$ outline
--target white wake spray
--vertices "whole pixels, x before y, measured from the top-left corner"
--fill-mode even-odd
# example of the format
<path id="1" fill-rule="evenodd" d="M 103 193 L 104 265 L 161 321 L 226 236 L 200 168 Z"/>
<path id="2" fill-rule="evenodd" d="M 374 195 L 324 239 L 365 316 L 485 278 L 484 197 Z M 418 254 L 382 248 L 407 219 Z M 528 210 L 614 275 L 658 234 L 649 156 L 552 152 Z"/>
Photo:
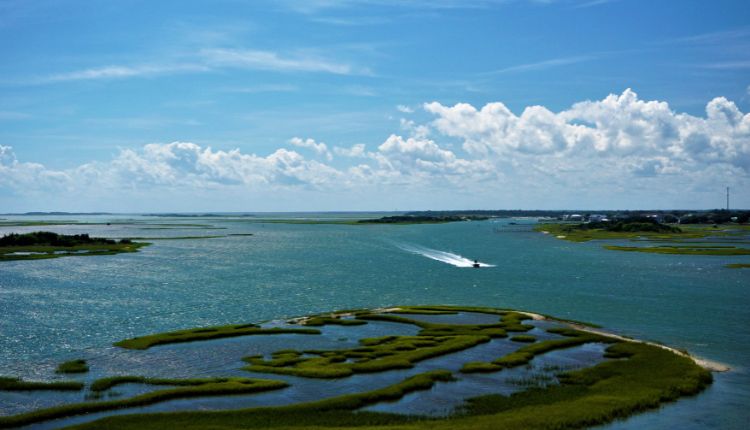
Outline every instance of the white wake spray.
<path id="1" fill-rule="evenodd" d="M 438 261 L 452 265 L 456 267 L 468 268 L 473 267 L 474 261 L 457 254 L 452 253 L 450 252 L 437 250 L 417 245 L 403 244 L 399 244 L 398 247 L 405 251 L 420 255 Z M 495 265 L 479 262 L 479 267 L 485 268 L 488 267 L 495 267 Z"/>

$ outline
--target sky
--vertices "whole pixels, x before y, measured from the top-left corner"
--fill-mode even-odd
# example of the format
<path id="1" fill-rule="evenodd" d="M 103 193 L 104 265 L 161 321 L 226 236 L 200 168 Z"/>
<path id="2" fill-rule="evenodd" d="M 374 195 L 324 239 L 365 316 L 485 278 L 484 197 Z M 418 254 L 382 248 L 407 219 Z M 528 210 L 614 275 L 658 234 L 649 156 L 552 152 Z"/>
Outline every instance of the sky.
<path id="1" fill-rule="evenodd" d="M 730 187 L 732 208 L 750 208 L 750 8 L 748 0 L 416 0 L 138 1 L 0 0 L 0 212 L 53 211 L 153 212 L 158 211 L 344 211 L 450 209 L 707 209 L 725 206 L 726 187 Z"/>

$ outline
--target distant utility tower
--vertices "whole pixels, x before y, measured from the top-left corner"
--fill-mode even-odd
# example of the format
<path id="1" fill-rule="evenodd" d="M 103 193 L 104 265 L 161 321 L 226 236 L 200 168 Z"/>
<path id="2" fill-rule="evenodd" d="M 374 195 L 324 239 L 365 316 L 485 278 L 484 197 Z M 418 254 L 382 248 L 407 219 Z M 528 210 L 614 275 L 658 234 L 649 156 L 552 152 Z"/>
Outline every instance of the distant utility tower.
<path id="1" fill-rule="evenodd" d="M 726 208 L 728 212 L 729 210 L 729 205 L 730 207 L 729 200 L 729 187 L 726 187 Z"/>

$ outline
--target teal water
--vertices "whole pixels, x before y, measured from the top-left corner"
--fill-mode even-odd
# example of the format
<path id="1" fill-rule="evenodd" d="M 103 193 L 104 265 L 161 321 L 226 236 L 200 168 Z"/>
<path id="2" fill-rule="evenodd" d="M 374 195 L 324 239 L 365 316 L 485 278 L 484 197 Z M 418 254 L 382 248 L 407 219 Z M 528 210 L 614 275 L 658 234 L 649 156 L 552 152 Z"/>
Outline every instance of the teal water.
<path id="1" fill-rule="evenodd" d="M 509 307 L 598 323 L 609 330 L 634 337 L 659 341 L 731 366 L 733 371 L 715 375 L 715 383 L 703 394 L 606 427 L 613 428 L 745 428 L 750 420 L 750 376 L 745 364 L 750 362 L 750 270 L 729 270 L 722 266 L 729 262 L 746 262 L 748 257 L 673 256 L 605 251 L 599 243 L 572 244 L 531 231 L 530 225 L 509 225 L 506 220 L 432 225 L 392 226 L 305 225 L 274 224 L 216 219 L 160 219 L 137 217 L 138 222 L 204 224 L 209 228 L 190 226 L 179 228 L 141 224 L 43 227 L 47 230 L 112 237 L 254 234 L 213 239 L 158 241 L 138 253 L 96 257 L 72 257 L 49 260 L 6 262 L 0 266 L 0 375 L 52 380 L 55 365 L 62 360 L 100 354 L 119 339 L 155 332 L 204 325 L 261 321 L 345 308 L 434 303 Z M 462 268 L 412 252 L 414 248 L 449 252 L 495 266 L 480 269 Z M 41 227 L 2 227 L 0 233 L 37 230 Z M 115 221 L 110 217 L 88 217 L 86 221 Z"/>

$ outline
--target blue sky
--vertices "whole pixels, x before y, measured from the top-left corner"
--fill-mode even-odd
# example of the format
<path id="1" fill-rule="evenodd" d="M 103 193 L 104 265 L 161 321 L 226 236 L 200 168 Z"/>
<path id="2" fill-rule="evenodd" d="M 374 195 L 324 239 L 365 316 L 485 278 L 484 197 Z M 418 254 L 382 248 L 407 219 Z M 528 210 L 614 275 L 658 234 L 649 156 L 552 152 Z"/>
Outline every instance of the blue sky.
<path id="1" fill-rule="evenodd" d="M 0 6 L 0 212 L 34 210 L 186 211 L 219 210 L 389 210 L 457 208 L 709 208 L 721 206 L 724 186 L 732 186 L 737 206 L 750 207 L 750 3 L 743 1 L 546 0 L 424 1 L 357 0 L 164 2 L 142 1 L 4 1 Z"/>

